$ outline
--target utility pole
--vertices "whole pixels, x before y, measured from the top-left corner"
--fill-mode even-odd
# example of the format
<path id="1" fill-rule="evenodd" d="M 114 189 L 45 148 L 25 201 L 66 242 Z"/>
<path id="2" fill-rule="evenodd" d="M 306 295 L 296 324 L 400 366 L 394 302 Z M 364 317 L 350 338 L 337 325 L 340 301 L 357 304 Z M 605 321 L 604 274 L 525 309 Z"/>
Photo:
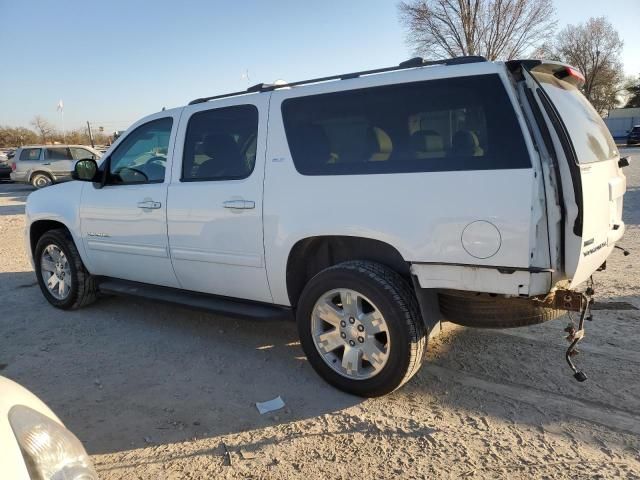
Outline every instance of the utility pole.
<path id="1" fill-rule="evenodd" d="M 88 132 L 92 148 L 95 148 L 94 140 L 91 128 L 90 123 L 88 120 L 87 123 Z"/>

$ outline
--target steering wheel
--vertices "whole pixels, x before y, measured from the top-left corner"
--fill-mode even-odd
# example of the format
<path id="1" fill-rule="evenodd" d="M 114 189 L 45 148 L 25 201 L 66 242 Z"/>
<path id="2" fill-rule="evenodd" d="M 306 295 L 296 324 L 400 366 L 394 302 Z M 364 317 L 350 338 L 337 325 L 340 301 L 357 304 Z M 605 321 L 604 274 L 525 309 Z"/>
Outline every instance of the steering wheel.
<path id="1" fill-rule="evenodd" d="M 122 177 L 122 172 L 125 171 L 131 171 L 143 177 L 145 182 L 148 181 L 148 177 L 146 173 L 139 169 L 131 167 L 124 167 L 118 171 L 117 174 L 121 179 Z"/>
<path id="2" fill-rule="evenodd" d="M 166 157 L 158 156 L 154 156 L 156 157 L 152 157 L 146 162 L 146 166 L 147 165 L 151 164 L 160 165 L 164 167 L 166 163 Z"/>

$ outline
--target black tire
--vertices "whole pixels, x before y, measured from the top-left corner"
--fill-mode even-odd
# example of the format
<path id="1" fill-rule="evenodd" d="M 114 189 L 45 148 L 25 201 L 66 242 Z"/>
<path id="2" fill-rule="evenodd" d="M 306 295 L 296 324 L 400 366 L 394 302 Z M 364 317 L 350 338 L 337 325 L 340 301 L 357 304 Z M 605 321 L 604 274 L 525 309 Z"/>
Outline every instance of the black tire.
<path id="1" fill-rule="evenodd" d="M 298 329 L 302 347 L 311 365 L 322 378 L 332 385 L 343 391 L 363 397 L 374 397 L 384 395 L 393 391 L 408 381 L 420 368 L 425 350 L 426 342 L 425 329 L 413 290 L 401 276 L 386 266 L 368 261 L 349 261 L 327 268 L 312 278 L 305 287 L 299 300 L 296 313 Z M 387 362 L 377 375 L 366 379 L 350 379 L 337 373 L 327 365 L 318 351 L 312 338 L 311 321 L 314 305 L 325 293 L 338 288 L 348 288 L 363 294 L 375 304 L 387 323 L 391 346 Z"/>
<path id="2" fill-rule="evenodd" d="M 563 310 L 555 309 L 544 306 L 541 299 L 508 298 L 482 293 L 447 291 L 439 293 L 439 303 L 441 312 L 444 318 L 453 323 L 469 327 L 484 328 L 513 328 L 537 324 L 558 318 L 567 312 Z"/>
<path id="3" fill-rule="evenodd" d="M 43 172 L 35 172 L 31 177 L 31 182 L 32 186 L 38 189 L 44 188 L 53 184 L 54 182 L 50 175 Z"/>
<path id="4" fill-rule="evenodd" d="M 34 251 L 34 260 L 36 276 L 42 293 L 50 304 L 58 308 L 66 310 L 81 308 L 95 301 L 97 297 L 97 285 L 94 279 L 85 268 L 72 238 L 68 231 L 64 229 L 53 229 L 43 234 L 38 241 Z M 70 291 L 66 298 L 62 300 L 55 298 L 48 290 L 43 277 L 41 267 L 41 260 L 43 249 L 52 244 L 58 246 L 69 260 L 72 281 Z"/>

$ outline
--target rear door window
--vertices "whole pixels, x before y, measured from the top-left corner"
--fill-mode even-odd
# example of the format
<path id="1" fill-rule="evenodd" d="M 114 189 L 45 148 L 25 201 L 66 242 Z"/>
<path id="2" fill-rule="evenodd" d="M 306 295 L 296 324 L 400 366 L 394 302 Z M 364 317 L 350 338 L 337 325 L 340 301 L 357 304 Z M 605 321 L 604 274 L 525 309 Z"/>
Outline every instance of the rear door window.
<path id="1" fill-rule="evenodd" d="M 442 79 L 292 98 L 283 101 L 282 112 L 287 139 L 296 169 L 304 175 L 329 175 L 530 168 L 531 164 L 518 120 L 500 77 L 496 74 Z"/>
<path id="2" fill-rule="evenodd" d="M 45 148 L 45 160 L 73 160 L 71 153 L 69 148 L 65 147 L 57 147 L 53 148 Z"/>
<path id="3" fill-rule="evenodd" d="M 615 143 L 603 120 L 590 103 L 578 88 L 547 73 L 532 72 L 555 107 L 563 121 L 568 133 L 576 155 L 577 160 L 580 164 L 584 164 L 613 159 L 618 153 Z"/>
<path id="4" fill-rule="evenodd" d="M 28 149 L 23 149 L 20 155 L 20 160 L 23 161 L 30 161 L 39 160 L 40 156 L 41 150 L 40 148 L 26 148 Z"/>
<path id="5" fill-rule="evenodd" d="M 201 111 L 193 114 L 189 120 L 186 134 L 183 158 L 182 176 L 181 181 L 211 181 L 244 179 L 250 176 L 254 168 L 256 157 L 258 122 L 258 109 L 253 105 L 239 105 L 235 106 Z"/>

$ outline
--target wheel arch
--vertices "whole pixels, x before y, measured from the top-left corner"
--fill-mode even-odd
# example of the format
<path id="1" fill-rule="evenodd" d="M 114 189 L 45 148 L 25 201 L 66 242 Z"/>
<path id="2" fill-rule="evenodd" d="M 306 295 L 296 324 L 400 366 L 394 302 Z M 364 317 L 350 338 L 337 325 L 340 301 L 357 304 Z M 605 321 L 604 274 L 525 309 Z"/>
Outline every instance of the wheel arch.
<path id="1" fill-rule="evenodd" d="M 29 245 L 31 254 L 33 255 L 38 240 L 48 231 L 56 229 L 64 229 L 70 236 L 73 240 L 73 236 L 70 229 L 63 223 L 57 220 L 43 219 L 34 221 L 30 226 L 29 231 Z"/>
<path id="2" fill-rule="evenodd" d="M 326 268 L 350 260 L 366 260 L 376 262 L 387 266 L 406 278 L 410 279 L 410 266 L 397 249 L 388 243 L 382 241 L 364 237 L 333 235 L 329 236 L 316 236 L 308 237 L 298 240 L 289 251 L 286 267 L 286 285 L 288 297 L 291 306 L 295 307 L 306 283 L 315 275 Z"/>
<path id="3" fill-rule="evenodd" d="M 28 176 L 28 181 L 31 182 L 33 178 L 36 174 L 42 174 L 50 178 L 53 183 L 55 180 L 54 176 L 49 172 L 45 170 L 40 170 L 36 169 L 31 171 L 30 172 Z"/>

